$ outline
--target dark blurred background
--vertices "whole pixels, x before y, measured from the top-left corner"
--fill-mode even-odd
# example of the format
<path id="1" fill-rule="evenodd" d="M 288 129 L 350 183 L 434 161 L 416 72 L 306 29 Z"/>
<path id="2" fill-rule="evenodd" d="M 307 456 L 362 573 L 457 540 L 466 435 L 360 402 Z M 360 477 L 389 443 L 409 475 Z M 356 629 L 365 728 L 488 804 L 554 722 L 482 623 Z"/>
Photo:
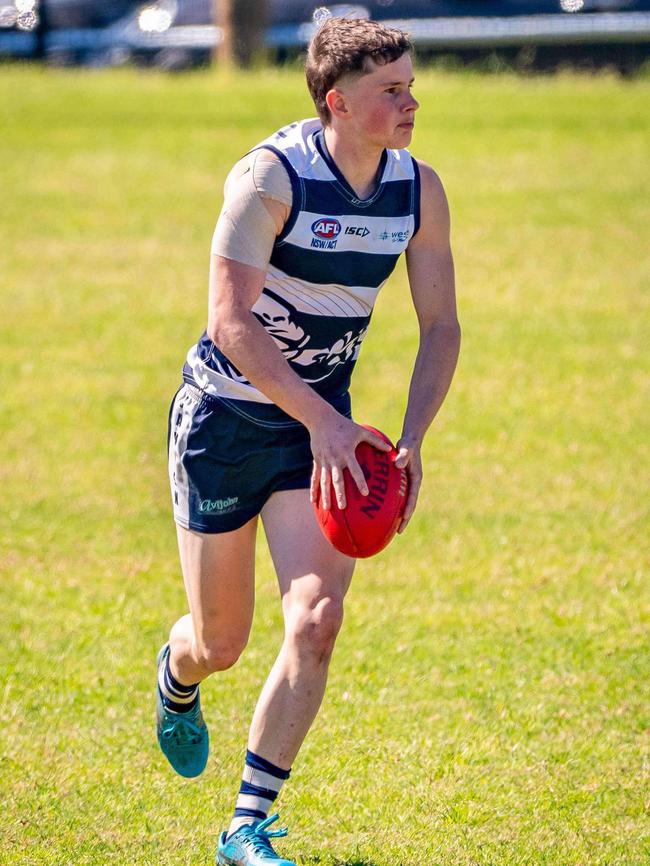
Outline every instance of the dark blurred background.
<path id="1" fill-rule="evenodd" d="M 249 65 L 262 60 L 283 63 L 296 57 L 305 46 L 321 14 L 361 16 L 383 21 L 411 32 L 419 56 L 449 66 L 473 66 L 484 69 L 554 70 L 564 66 L 591 69 L 609 67 L 631 75 L 648 63 L 650 42 L 650 0 L 367 0 L 361 3 L 320 5 L 310 0 L 153 0 L 147 3 L 130 0 L 0 0 L 0 60 L 20 58 L 60 65 L 118 66 L 128 63 L 180 70 L 215 62 Z"/>

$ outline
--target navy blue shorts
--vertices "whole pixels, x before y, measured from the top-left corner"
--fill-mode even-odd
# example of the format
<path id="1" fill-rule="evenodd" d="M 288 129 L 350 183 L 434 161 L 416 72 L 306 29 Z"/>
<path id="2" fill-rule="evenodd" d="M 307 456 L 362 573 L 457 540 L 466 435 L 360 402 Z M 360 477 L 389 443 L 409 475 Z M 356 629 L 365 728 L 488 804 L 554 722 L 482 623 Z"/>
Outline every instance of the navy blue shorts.
<path id="1" fill-rule="evenodd" d="M 175 395 L 170 409 L 168 437 L 169 472 L 175 521 L 185 528 L 204 533 L 228 532 L 240 527 L 260 512 L 269 497 L 277 491 L 309 488 L 313 463 L 309 433 L 303 425 L 287 416 L 276 407 L 222 399 L 211 396 L 186 382 Z M 345 412 L 349 416 L 349 396 Z M 276 421 L 280 413 L 286 420 Z"/>

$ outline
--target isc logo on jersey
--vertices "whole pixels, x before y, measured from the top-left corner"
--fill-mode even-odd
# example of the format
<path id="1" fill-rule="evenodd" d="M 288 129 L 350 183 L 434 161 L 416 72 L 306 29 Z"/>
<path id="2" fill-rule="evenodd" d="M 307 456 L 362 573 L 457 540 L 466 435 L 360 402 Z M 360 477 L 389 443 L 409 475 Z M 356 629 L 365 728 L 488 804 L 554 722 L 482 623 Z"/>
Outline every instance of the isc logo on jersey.
<path id="1" fill-rule="evenodd" d="M 331 218 L 319 218 L 313 222 L 311 228 L 312 232 L 315 236 L 311 241 L 311 246 L 320 249 L 335 249 L 337 242 L 336 238 L 341 231 L 341 225 L 338 220 Z"/>

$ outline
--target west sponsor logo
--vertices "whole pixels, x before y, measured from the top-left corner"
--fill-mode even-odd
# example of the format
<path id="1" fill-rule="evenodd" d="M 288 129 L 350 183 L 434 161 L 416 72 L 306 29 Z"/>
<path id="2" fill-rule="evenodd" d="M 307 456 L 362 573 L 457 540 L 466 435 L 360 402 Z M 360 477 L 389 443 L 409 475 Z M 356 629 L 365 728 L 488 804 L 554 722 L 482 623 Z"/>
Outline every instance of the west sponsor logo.
<path id="1" fill-rule="evenodd" d="M 380 240 L 384 241 L 389 240 L 393 243 L 405 243 L 409 239 L 410 235 L 410 230 L 404 231 L 396 231 L 392 232 L 384 231 L 379 235 Z"/>

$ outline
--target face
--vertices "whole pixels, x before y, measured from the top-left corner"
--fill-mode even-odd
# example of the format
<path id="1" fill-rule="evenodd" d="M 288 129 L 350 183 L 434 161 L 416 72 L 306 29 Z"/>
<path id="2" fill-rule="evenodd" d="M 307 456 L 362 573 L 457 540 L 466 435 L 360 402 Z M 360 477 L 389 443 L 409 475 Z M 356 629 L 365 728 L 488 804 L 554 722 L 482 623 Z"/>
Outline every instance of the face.
<path id="1" fill-rule="evenodd" d="M 380 65 L 371 60 L 367 61 L 367 73 L 360 76 L 349 76 L 338 82 L 333 90 L 338 93 L 343 112 L 338 115 L 336 101 L 331 108 L 334 123 L 339 119 L 345 122 L 339 125 L 345 126 L 356 138 L 381 147 L 404 148 L 410 143 L 414 126 L 414 115 L 420 104 L 412 97 L 413 74 L 411 55 L 405 54 L 397 60 L 391 63 Z"/>

